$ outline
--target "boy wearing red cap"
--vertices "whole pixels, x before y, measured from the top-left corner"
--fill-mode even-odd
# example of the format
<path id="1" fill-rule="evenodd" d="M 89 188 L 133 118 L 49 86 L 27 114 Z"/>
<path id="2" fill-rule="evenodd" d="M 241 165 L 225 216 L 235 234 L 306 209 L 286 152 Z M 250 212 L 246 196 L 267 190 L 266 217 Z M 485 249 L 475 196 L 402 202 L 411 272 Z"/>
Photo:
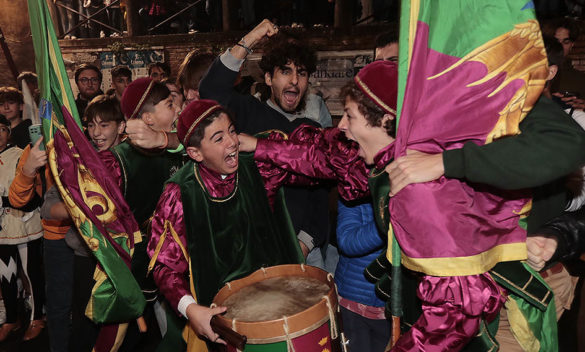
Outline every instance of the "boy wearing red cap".
<path id="1" fill-rule="evenodd" d="M 210 326 L 211 317 L 226 310 L 222 307 L 207 308 L 218 290 L 227 282 L 243 277 L 262 267 L 288 263 L 299 263 L 304 260 L 281 193 L 278 189 L 284 182 L 295 183 L 307 181 L 303 178 L 283 177 L 283 173 L 276 170 L 268 170 L 254 162 L 252 154 L 239 154 L 239 144 L 233 121 L 228 112 L 216 102 L 211 100 L 199 100 L 189 104 L 180 115 L 177 130 L 178 135 L 192 161 L 188 163 L 169 180 L 160 199 L 152 221 L 152 233 L 148 248 L 155 280 L 172 307 L 189 320 L 190 327 L 199 335 L 213 342 L 222 342 Z M 193 293 L 186 278 L 186 273 L 191 273 Z"/>
<path id="2" fill-rule="evenodd" d="M 297 129 L 287 141 L 256 140 L 245 136 L 240 138 L 242 150 L 255 150 L 255 160 L 274 164 L 293 172 L 298 172 L 313 177 L 335 179 L 341 182 L 338 188 L 343 198 L 352 199 L 367 193 L 368 183 L 366 164 L 373 165 L 369 183 L 374 200 L 376 222 L 383 231 L 388 231 L 389 215 L 387 206 L 390 187 L 384 170 L 393 158 L 393 139 L 388 128 L 395 116 L 396 96 L 396 65 L 386 62 L 375 62 L 365 67 L 342 91 L 342 97 L 345 101 L 345 113 L 337 129 L 320 131 L 305 127 Z M 461 350 L 477 332 L 481 321 L 490 321 L 501 308 L 504 298 L 501 288 L 487 271 L 478 275 L 437 277 L 430 274 L 423 275 L 417 296 L 423 301 L 423 316 L 395 347 L 396 350 L 409 350 L 415 346 L 433 344 L 439 350 Z M 519 263 L 511 251 L 496 257 L 485 255 L 485 261 Z M 546 304 L 549 293 L 548 288 L 532 290 L 523 283 L 519 286 L 545 296 L 537 296 Z M 509 274 L 513 271 L 514 280 L 520 280 L 524 269 L 521 265 L 502 272 Z M 534 281 L 531 285 L 540 283 L 528 273 L 528 282 Z M 359 146 L 347 142 L 343 136 L 358 142 Z M 369 108 L 373 102 L 378 112 Z M 510 289 L 513 293 L 523 297 L 520 292 Z M 566 126 L 568 133 L 572 133 L 571 126 Z M 545 103 L 539 106 L 542 112 Z M 503 241 L 502 246 L 508 245 Z"/>
<path id="3" fill-rule="evenodd" d="M 131 208 L 142 233 L 142 241 L 136 244 L 132 260 L 132 271 L 142 289 L 148 304 L 144 314 L 148 324 L 152 324 L 150 329 L 158 330 L 152 314 L 153 305 L 157 297 L 157 289 L 151 277 L 147 275 L 148 258 L 146 251 L 149 221 L 163 188 L 164 182 L 176 172 L 183 164 L 182 155 L 168 152 L 164 149 L 152 150 L 147 150 L 137 147 L 128 139 L 109 150 L 101 152 L 100 156 L 117 180 L 125 199 Z M 149 78 L 142 78 L 134 81 L 125 89 L 120 103 L 122 111 L 127 120 L 141 119 L 155 131 L 170 132 L 177 115 L 177 109 L 173 104 L 171 93 L 164 83 L 157 82 Z M 129 328 L 123 348 L 131 349 L 136 347 L 137 343 L 147 344 L 151 347 L 156 345 L 158 341 L 141 341 L 136 326 L 133 322 Z M 156 334 L 149 333 L 147 339 L 153 339 Z"/>

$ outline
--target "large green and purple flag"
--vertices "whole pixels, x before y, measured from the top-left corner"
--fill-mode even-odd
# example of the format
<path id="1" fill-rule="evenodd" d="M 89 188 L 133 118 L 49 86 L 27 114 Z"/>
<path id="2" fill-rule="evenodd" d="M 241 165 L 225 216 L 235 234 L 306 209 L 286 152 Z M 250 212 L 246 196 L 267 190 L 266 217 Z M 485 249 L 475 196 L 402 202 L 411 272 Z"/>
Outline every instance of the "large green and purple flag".
<path id="1" fill-rule="evenodd" d="M 403 0 L 402 10 L 399 67 L 399 121 L 396 140 L 396 157 L 405 155 L 408 148 L 433 154 L 456 148 L 468 142 L 482 145 L 503 137 L 519 133 L 519 124 L 539 98 L 547 75 L 546 55 L 531 1 L 524 0 L 488 1 L 458 0 Z M 525 231 L 519 224 L 520 214 L 527 208 L 529 201 L 525 194 L 511 194 L 476 185 L 472 186 L 460 180 L 443 178 L 436 181 L 408 186 L 389 201 L 393 233 L 402 250 L 402 262 L 407 268 L 435 276 L 475 275 L 486 272 L 500 261 L 522 260 L 526 258 Z"/>
<path id="2" fill-rule="evenodd" d="M 460 148 L 466 143 L 484 145 L 498 139 L 520 133 L 519 125 L 540 97 L 548 73 L 546 55 L 532 1 L 524 0 L 479 1 L 475 0 L 403 0 L 401 10 L 398 101 L 398 124 L 394 157 L 404 156 L 409 149 L 435 154 L 446 150 Z M 457 179 L 442 177 L 436 181 L 410 185 L 389 200 L 389 212 L 392 216 L 387 256 L 394 265 L 400 262 L 409 269 L 433 276 L 458 276 L 484 274 L 499 262 L 526 259 L 526 233 L 520 220 L 530 207 L 530 199 L 525 192 L 505 192 L 483 185 L 472 185 Z M 537 330 L 545 325 L 534 322 L 554 322 L 549 313 L 543 315 L 533 311 L 535 318 L 510 319 L 518 339 L 527 351 L 555 351 L 554 334 Z M 522 314 L 515 314 L 518 310 L 509 309 L 509 317 L 520 317 L 531 309 L 526 308 Z"/>
<path id="3" fill-rule="evenodd" d="M 116 183 L 100 159 L 96 151 L 84 135 L 60 50 L 45 0 L 28 0 L 28 5 L 35 57 L 36 70 L 38 75 L 41 98 L 39 110 L 48 157 L 49 165 L 65 204 L 81 236 L 97 259 L 99 264 L 94 275 L 96 282 L 85 313 L 96 323 L 113 323 L 112 327 L 106 325 L 107 334 L 120 336 L 122 330 L 115 324 L 125 323 L 140 316 L 145 306 L 145 299 L 130 270 L 130 264 L 135 242 L 141 238 L 138 226 Z M 110 348 L 96 346 L 96 350 L 109 352 Z"/>

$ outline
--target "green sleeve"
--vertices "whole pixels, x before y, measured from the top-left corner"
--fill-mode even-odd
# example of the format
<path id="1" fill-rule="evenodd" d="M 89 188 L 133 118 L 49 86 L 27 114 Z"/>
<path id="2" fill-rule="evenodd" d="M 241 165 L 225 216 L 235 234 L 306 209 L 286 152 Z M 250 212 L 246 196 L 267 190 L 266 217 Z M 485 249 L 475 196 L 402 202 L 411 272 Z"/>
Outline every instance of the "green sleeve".
<path id="1" fill-rule="evenodd" d="M 443 152 L 444 168 L 446 177 L 464 179 L 471 182 L 488 184 L 503 189 L 519 189 L 539 186 L 566 175 L 585 164 L 585 132 L 571 117 L 566 114 L 553 102 L 549 99 L 541 97 L 532 110 L 520 124 L 521 134 L 511 137 L 503 138 L 487 145 L 479 146 L 473 143 L 467 143 L 460 149 L 450 150 Z"/>

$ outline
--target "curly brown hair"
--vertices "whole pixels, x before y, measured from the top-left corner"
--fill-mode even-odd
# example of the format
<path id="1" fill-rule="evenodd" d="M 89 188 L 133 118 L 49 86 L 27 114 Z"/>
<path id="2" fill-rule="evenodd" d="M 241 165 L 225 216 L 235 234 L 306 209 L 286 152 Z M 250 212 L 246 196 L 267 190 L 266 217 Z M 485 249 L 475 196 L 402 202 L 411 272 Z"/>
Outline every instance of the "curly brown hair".
<path id="1" fill-rule="evenodd" d="M 316 69 L 317 56 L 314 50 L 300 41 L 290 36 L 280 32 L 276 37 L 270 40 L 268 45 L 264 48 L 264 54 L 260 60 L 259 65 L 263 72 L 273 75 L 275 68 L 279 67 L 281 68 L 292 62 L 296 66 L 304 68 L 310 76 Z"/>
<path id="2" fill-rule="evenodd" d="M 357 103 L 359 112 L 363 115 L 370 126 L 375 127 L 383 127 L 389 136 L 395 137 L 396 129 L 394 119 L 387 120 L 382 126 L 383 118 L 387 113 L 370 99 L 357 85 L 352 79 L 346 83 L 341 89 L 339 96 L 339 98 L 345 103 L 349 98 Z"/>

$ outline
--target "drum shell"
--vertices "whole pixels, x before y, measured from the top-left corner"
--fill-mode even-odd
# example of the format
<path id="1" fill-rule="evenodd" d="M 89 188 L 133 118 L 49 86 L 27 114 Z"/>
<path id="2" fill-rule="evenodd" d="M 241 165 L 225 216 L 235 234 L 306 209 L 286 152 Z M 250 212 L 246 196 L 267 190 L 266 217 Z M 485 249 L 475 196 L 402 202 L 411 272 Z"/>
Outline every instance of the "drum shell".
<path id="1" fill-rule="evenodd" d="M 314 343 L 315 351 L 321 351 L 325 348 L 335 351 L 340 351 L 339 342 L 341 335 L 339 328 L 339 309 L 334 281 L 332 275 L 318 268 L 304 265 L 291 264 L 275 266 L 261 269 L 244 278 L 230 282 L 223 287 L 214 298 L 213 303 L 219 306 L 229 297 L 245 287 L 257 282 L 276 277 L 307 277 L 319 280 L 329 286 L 327 294 L 316 304 L 301 312 L 279 319 L 256 322 L 233 321 L 222 316 L 218 316 L 221 324 L 234 330 L 248 338 L 246 351 L 257 350 L 250 345 L 272 344 L 287 341 L 287 334 L 286 329 L 288 329 L 288 338 L 296 347 L 300 340 L 295 341 L 295 339 L 313 332 L 318 333 L 328 330 L 329 343 L 319 334 L 314 337 L 320 339 Z M 309 351 L 303 342 L 304 348 L 295 350 Z M 333 317 L 333 323 L 329 317 Z"/>

